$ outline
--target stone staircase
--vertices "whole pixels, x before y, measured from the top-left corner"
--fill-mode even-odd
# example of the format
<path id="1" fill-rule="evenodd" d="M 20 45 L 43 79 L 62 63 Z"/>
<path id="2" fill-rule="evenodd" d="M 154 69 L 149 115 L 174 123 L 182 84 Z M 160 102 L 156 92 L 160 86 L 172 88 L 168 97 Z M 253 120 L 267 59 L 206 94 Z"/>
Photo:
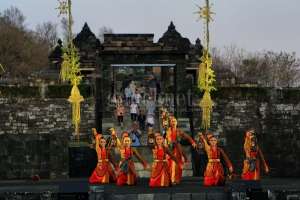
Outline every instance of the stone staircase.
<path id="1" fill-rule="evenodd" d="M 114 116 L 113 111 L 111 111 L 111 117 L 103 119 L 102 128 L 103 126 L 103 131 L 104 131 L 112 127 L 114 127 L 118 135 L 120 138 L 123 131 L 127 131 L 131 129 L 132 125 L 133 122 L 132 122 L 129 109 L 129 106 L 125 106 L 126 114 L 125 112 L 123 125 L 122 127 L 118 125 L 118 121 L 117 120 Z M 142 146 L 146 146 L 147 144 L 147 131 L 145 130 L 146 131 L 142 131 L 142 135 L 140 139 Z M 159 120 L 158 113 L 156 114 L 155 125 L 154 130 L 159 130 Z"/>
<path id="2" fill-rule="evenodd" d="M 137 150 L 141 155 L 147 162 L 149 165 L 149 169 L 144 170 L 143 166 L 134 157 L 135 161 L 135 165 L 138 176 L 144 178 L 148 178 L 150 177 L 151 169 L 150 171 L 153 160 L 151 148 L 147 146 L 147 132 L 143 131 L 141 136 L 140 141 L 142 145 L 141 146 L 136 148 Z M 122 132 L 125 131 L 130 130 L 132 123 L 130 116 L 129 108 L 127 105 L 125 108 L 126 110 L 126 114 L 125 112 L 123 127 L 119 126 L 117 120 L 114 116 L 112 110 L 111 113 L 111 117 L 103 119 L 103 125 L 102 123 L 103 131 L 107 130 L 112 127 L 114 127 L 115 128 L 119 138 L 120 137 L 121 137 Z M 185 163 L 183 173 L 183 177 L 189 177 L 193 176 L 193 172 L 191 160 L 191 146 L 183 146 L 183 150 L 184 150 L 188 158 L 189 162 Z M 156 118 L 154 130 L 159 130 L 159 113 L 156 113 Z M 113 153 L 116 161 L 120 160 L 120 156 L 118 151 L 119 150 L 115 149 L 114 153 Z M 159 111 L 159 108 L 155 109 Z"/>

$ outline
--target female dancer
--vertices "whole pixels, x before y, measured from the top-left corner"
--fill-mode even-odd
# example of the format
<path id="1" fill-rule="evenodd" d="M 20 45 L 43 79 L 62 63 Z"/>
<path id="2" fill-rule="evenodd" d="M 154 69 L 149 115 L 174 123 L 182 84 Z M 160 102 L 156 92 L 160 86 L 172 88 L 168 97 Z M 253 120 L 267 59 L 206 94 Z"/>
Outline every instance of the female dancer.
<path id="1" fill-rule="evenodd" d="M 244 159 L 244 164 L 243 171 L 241 176 L 243 180 L 260 180 L 260 171 L 261 161 L 263 166 L 266 173 L 270 172 L 269 171 L 269 168 L 265 160 L 262 152 L 259 147 L 257 143 L 257 139 L 254 133 L 254 129 L 250 129 L 250 130 L 246 132 L 245 137 L 244 149 L 246 157 L 245 161 Z"/>
<path id="2" fill-rule="evenodd" d="M 225 180 L 224 171 L 223 167 L 221 163 L 221 158 L 223 158 L 224 159 L 226 164 L 231 174 L 233 172 L 233 168 L 231 163 L 228 157 L 225 153 L 217 144 L 217 139 L 211 134 L 207 134 L 206 138 L 202 133 L 199 133 L 199 136 L 203 144 L 208 157 L 208 161 L 204 175 L 204 186 L 221 186 L 225 184 Z"/>
<path id="3" fill-rule="evenodd" d="M 171 179 L 172 184 L 174 185 L 179 184 L 182 176 L 182 172 L 184 163 L 187 160 L 179 142 L 180 138 L 186 139 L 191 143 L 194 148 L 196 148 L 196 144 L 194 140 L 188 135 L 183 132 L 179 129 L 177 127 L 177 121 L 175 117 L 171 117 L 170 120 L 170 126 L 167 130 L 166 137 L 166 146 L 167 146 L 178 161 L 178 163 L 177 163 L 168 156 L 167 160 L 168 160 L 169 167 Z"/>
<path id="4" fill-rule="evenodd" d="M 123 134 L 121 143 L 118 146 L 120 152 L 121 158 L 120 164 L 119 165 L 120 171 L 117 177 L 117 185 L 121 186 L 124 185 L 135 185 L 137 180 L 137 175 L 135 169 L 133 158 L 133 156 L 137 156 L 136 157 L 142 164 L 145 170 L 147 168 L 147 164 L 145 160 L 141 157 L 137 150 L 132 147 L 131 146 L 131 140 L 128 134 Z"/>
<path id="5" fill-rule="evenodd" d="M 95 169 L 89 179 L 90 184 L 105 184 L 113 182 L 117 181 L 116 180 L 116 176 L 113 169 L 111 164 L 113 164 L 116 170 L 118 168 L 117 164 L 112 160 L 109 148 L 106 148 L 106 141 L 104 137 L 96 137 L 96 150 L 98 159 L 98 163 Z"/>
<path id="6" fill-rule="evenodd" d="M 151 187 L 166 187 L 170 186 L 171 182 L 171 177 L 169 172 L 168 163 L 166 158 L 167 154 L 174 162 L 178 163 L 178 161 L 164 145 L 164 138 L 158 133 L 156 134 L 155 135 L 155 144 L 152 150 L 153 154 L 153 157 L 154 161 L 152 165 L 152 170 L 149 185 Z"/>

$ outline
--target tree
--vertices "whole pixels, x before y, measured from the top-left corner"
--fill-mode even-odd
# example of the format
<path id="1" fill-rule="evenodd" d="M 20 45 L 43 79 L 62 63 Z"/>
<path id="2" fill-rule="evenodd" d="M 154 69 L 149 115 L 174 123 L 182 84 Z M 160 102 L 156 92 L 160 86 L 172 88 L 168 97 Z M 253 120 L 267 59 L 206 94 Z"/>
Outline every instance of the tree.
<path id="1" fill-rule="evenodd" d="M 32 31 L 26 30 L 25 25 L 24 16 L 21 11 L 16 8 L 11 8 L 6 10 L 2 13 L 0 13 L 0 59 L 1 63 L 5 66 L 5 73 L 7 76 L 20 77 L 26 76 L 33 72 L 34 70 L 38 70 L 48 65 L 48 46 L 36 38 L 36 34 Z"/>
<path id="2" fill-rule="evenodd" d="M 10 25 L 18 28 L 24 30 L 25 28 L 25 23 L 24 23 L 26 18 L 25 17 L 23 14 L 17 7 L 11 6 L 10 8 L 3 11 L 3 14 L 0 14 L 0 16 L 4 22 Z"/>
<path id="3" fill-rule="evenodd" d="M 104 41 L 104 34 L 113 33 L 113 29 L 109 27 L 106 26 L 102 26 L 99 30 L 99 34 L 98 35 L 99 39 L 101 42 L 102 44 Z"/>
<path id="4" fill-rule="evenodd" d="M 45 43 L 49 46 L 49 50 L 50 49 L 54 47 L 55 47 L 58 40 L 57 24 L 55 24 L 51 22 L 45 22 L 41 24 L 37 24 L 35 32 L 38 39 L 39 37 L 40 41 Z"/>
<path id="5" fill-rule="evenodd" d="M 291 87 L 299 85 L 298 80 L 300 77 L 300 61 L 296 57 L 295 53 L 279 52 L 279 53 L 271 51 L 250 53 L 242 49 L 240 49 L 235 46 L 231 46 L 229 47 L 225 47 L 224 51 L 216 50 L 212 51 L 214 59 L 214 63 L 219 67 L 230 69 L 235 75 L 240 83 L 254 83 L 264 87 Z"/>

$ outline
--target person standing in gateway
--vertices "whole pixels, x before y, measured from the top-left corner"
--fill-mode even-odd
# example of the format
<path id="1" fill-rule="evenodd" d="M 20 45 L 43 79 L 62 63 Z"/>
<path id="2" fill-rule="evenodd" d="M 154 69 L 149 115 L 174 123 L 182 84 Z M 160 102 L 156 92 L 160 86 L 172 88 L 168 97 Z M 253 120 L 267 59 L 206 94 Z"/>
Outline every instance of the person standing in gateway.
<path id="1" fill-rule="evenodd" d="M 130 106 L 131 119 L 133 122 L 137 121 L 138 110 L 138 106 L 135 101 L 134 99 Z"/>

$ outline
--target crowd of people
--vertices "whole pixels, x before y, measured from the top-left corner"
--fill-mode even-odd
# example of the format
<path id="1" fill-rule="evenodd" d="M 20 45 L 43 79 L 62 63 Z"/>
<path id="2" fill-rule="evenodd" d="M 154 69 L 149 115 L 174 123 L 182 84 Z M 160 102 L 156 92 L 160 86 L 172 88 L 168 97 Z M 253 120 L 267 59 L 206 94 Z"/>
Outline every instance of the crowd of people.
<path id="1" fill-rule="evenodd" d="M 155 78 L 151 78 L 149 82 L 151 83 L 146 87 L 142 84 L 138 85 L 135 81 L 130 81 L 125 87 L 122 91 L 123 93 L 112 95 L 111 102 L 115 108 L 114 114 L 116 120 L 118 124 L 121 128 L 129 128 L 124 126 L 125 117 L 130 117 L 132 129 L 138 130 L 139 134 L 136 134 L 136 130 L 132 133 L 132 137 L 136 138 L 137 143 L 140 143 L 139 138 L 143 132 L 148 132 L 149 129 L 154 128 L 156 121 L 156 105 L 155 101 L 157 93 L 156 87 L 154 87 Z"/>

